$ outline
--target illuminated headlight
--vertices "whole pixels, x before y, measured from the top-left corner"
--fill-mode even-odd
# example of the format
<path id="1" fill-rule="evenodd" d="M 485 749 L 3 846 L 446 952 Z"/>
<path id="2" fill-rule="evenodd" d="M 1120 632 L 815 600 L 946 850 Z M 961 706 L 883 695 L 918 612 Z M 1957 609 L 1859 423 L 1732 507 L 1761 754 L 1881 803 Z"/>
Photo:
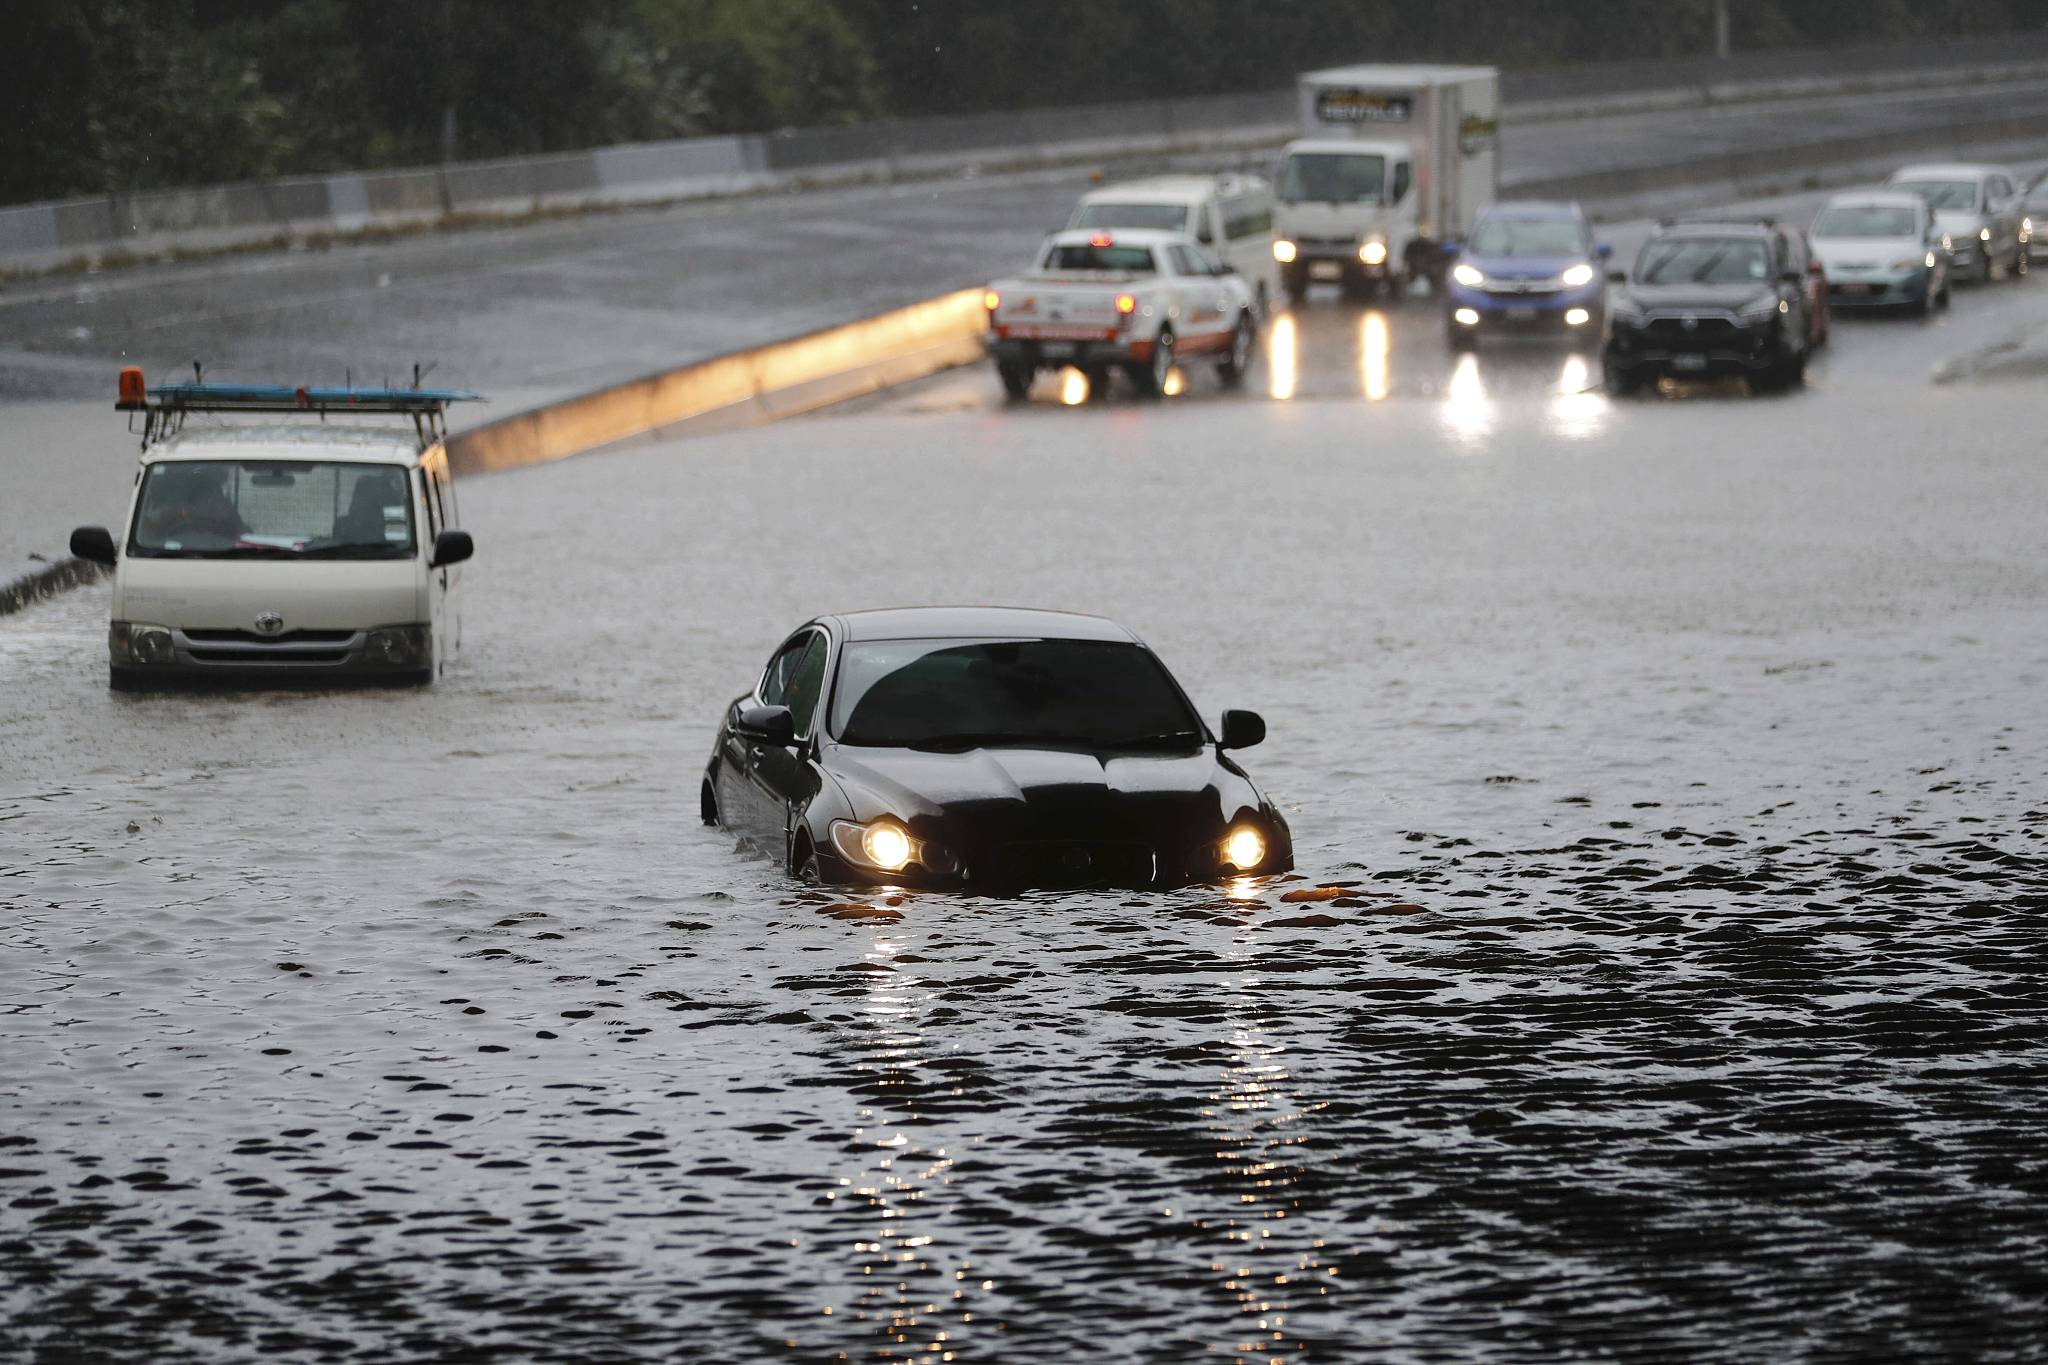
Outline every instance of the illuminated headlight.
<path id="1" fill-rule="evenodd" d="M 1468 264 L 1460 263 L 1453 268 L 1452 277 L 1458 283 L 1474 289 L 1484 286 L 1486 277 L 1480 270 Z"/>
<path id="2" fill-rule="evenodd" d="M 1463 326 L 1477 326 L 1480 320 L 1480 316 L 1476 310 L 1469 308 L 1460 308 L 1454 311 L 1453 317 L 1456 322 Z"/>
<path id="3" fill-rule="evenodd" d="M 1263 863 L 1267 854 L 1267 841 L 1260 831 L 1247 825 L 1241 825 L 1232 829 L 1218 847 L 1223 863 L 1240 871 L 1249 871 Z"/>
<path id="4" fill-rule="evenodd" d="M 1583 308 L 1573 308 L 1566 311 L 1564 319 L 1567 325 L 1575 327 L 1584 325 L 1590 321 L 1590 312 Z"/>
<path id="5" fill-rule="evenodd" d="M 1294 242 L 1285 238 L 1275 238 L 1272 247 L 1272 251 L 1275 261 L 1281 264 L 1288 264 L 1293 262 L 1297 255 L 1297 248 Z"/>
<path id="6" fill-rule="evenodd" d="M 1980 242 L 1989 243 L 1993 235 L 1989 227 L 1980 228 L 1979 237 Z"/>
<path id="7" fill-rule="evenodd" d="M 145 666 L 168 664 L 175 660 L 170 630 L 161 625 L 115 621 L 110 624 L 109 639 L 110 655 L 116 664 Z"/>
<path id="8" fill-rule="evenodd" d="M 934 872 L 947 873 L 957 870 L 957 862 L 950 852 L 938 846 L 913 838 L 901 824 L 888 818 L 870 822 L 834 821 L 829 830 L 836 851 L 851 864 L 886 872 L 899 872 L 914 861 Z"/>
<path id="9" fill-rule="evenodd" d="M 1954 248 L 1953 240 L 1951 236 L 1945 233 L 1941 240 L 1941 247 L 1944 252 L 1952 252 Z"/>
<path id="10" fill-rule="evenodd" d="M 1925 254 L 1924 264 L 1927 269 L 1931 270 L 1936 266 L 1937 262 L 1935 254 L 1931 251 Z"/>
<path id="11" fill-rule="evenodd" d="M 369 632 L 364 647 L 364 659 L 369 666 L 398 668 L 422 666 L 431 658 L 431 642 L 430 627 L 423 625 L 409 625 L 376 629 Z"/>
<path id="12" fill-rule="evenodd" d="M 1590 283 L 1595 277 L 1594 267 L 1589 263 L 1580 263 L 1569 268 L 1559 277 L 1560 283 L 1564 288 L 1578 288 Z"/>
<path id="13" fill-rule="evenodd" d="M 1362 244 L 1359 250 L 1359 258 L 1365 265 L 1374 266 L 1384 264 L 1388 255 L 1386 243 L 1373 239 Z"/>
<path id="14" fill-rule="evenodd" d="M 2021 237 L 2026 238 L 2030 237 L 2033 230 L 2033 225 L 2030 217 L 2023 219 L 2020 226 Z"/>

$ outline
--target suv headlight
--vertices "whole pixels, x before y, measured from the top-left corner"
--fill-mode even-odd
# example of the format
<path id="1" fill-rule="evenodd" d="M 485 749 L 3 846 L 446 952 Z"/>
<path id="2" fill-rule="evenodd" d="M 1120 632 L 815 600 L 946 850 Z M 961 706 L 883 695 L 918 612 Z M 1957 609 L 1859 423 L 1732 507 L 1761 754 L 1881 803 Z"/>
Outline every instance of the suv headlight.
<path id="1" fill-rule="evenodd" d="M 111 659 L 115 664 L 144 666 L 168 664 L 174 661 L 174 650 L 169 629 L 163 625 L 113 621 L 109 630 L 109 646 Z"/>
<path id="2" fill-rule="evenodd" d="M 418 667 L 431 661 L 431 631 L 427 625 L 408 625 L 381 628 L 370 631 L 363 647 L 365 660 L 370 666 L 395 668 Z"/>
<path id="3" fill-rule="evenodd" d="M 1482 271 L 1466 263 L 1460 263 L 1452 268 L 1452 277 L 1458 284 L 1473 288 L 1479 288 L 1484 286 L 1486 278 Z"/>
<path id="4" fill-rule="evenodd" d="M 1559 278 L 1561 285 L 1566 288 L 1578 288 L 1590 283 L 1595 277 L 1594 267 L 1589 263 L 1582 262 L 1565 270 Z"/>
<path id="5" fill-rule="evenodd" d="M 1780 312 L 1788 311 L 1783 301 L 1773 294 L 1752 301 L 1741 308 L 1737 314 L 1738 320 L 1747 324 L 1754 325 L 1768 322 Z"/>

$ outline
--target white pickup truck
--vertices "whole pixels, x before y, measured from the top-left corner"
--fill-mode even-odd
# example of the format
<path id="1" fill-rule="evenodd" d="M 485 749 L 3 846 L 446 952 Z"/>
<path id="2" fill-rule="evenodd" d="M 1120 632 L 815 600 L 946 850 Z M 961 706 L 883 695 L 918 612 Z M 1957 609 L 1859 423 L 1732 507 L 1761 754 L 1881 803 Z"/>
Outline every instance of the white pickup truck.
<path id="1" fill-rule="evenodd" d="M 1183 233 L 1162 230 L 1081 228 L 1060 231 L 1046 238 L 1033 271 L 991 283 L 985 298 L 990 321 L 986 344 L 1008 396 L 1023 399 L 1038 369 L 1073 365 L 1088 376 L 1091 392 L 1101 393 L 1111 365 L 1123 367 L 1143 395 L 1162 394 L 1177 361 L 1201 354 L 1214 357 L 1224 384 L 1240 382 L 1249 364 L 1258 321 L 1253 292 L 1241 276 Z"/>

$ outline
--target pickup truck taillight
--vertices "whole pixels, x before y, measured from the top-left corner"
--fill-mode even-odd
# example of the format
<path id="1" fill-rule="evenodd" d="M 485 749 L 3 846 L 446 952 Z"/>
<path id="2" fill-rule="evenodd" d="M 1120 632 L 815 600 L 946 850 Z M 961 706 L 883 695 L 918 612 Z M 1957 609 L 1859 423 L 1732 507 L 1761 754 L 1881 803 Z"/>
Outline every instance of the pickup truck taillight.
<path id="1" fill-rule="evenodd" d="M 997 291 L 989 290 L 984 293 L 983 302 L 985 309 L 992 315 L 997 312 L 1001 304 L 1001 296 Z"/>
<path id="2" fill-rule="evenodd" d="M 1134 295 L 1127 293 L 1123 293 L 1116 296 L 1114 304 L 1120 326 L 1126 324 L 1135 313 L 1137 306 L 1137 301 Z"/>

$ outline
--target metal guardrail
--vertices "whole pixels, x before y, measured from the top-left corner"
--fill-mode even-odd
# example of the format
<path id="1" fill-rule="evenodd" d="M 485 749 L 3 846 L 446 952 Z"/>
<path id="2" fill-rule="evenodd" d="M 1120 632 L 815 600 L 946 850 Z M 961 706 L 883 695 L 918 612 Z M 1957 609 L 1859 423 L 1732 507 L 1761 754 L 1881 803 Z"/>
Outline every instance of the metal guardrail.
<path id="1" fill-rule="evenodd" d="M 0 208 L 0 260 L 31 269 L 128 250 L 207 249 L 286 238 L 592 206 L 703 197 L 805 185 L 940 174 L 985 164 L 1024 165 L 1198 147 L 1223 151 L 1283 141 L 1296 113 L 1290 90 L 917 119 L 857 126 L 616 146 L 590 151 L 381 172 L 296 178 Z M 1743 87 L 1846 87 L 1926 72 L 2048 66 L 2048 33 L 1943 44 L 1749 54 L 1735 59 L 1613 64 L 1503 76 L 1509 118 L 1543 117 L 1577 106 L 1617 110 L 1633 100 L 1645 107 L 1737 97 Z"/>

